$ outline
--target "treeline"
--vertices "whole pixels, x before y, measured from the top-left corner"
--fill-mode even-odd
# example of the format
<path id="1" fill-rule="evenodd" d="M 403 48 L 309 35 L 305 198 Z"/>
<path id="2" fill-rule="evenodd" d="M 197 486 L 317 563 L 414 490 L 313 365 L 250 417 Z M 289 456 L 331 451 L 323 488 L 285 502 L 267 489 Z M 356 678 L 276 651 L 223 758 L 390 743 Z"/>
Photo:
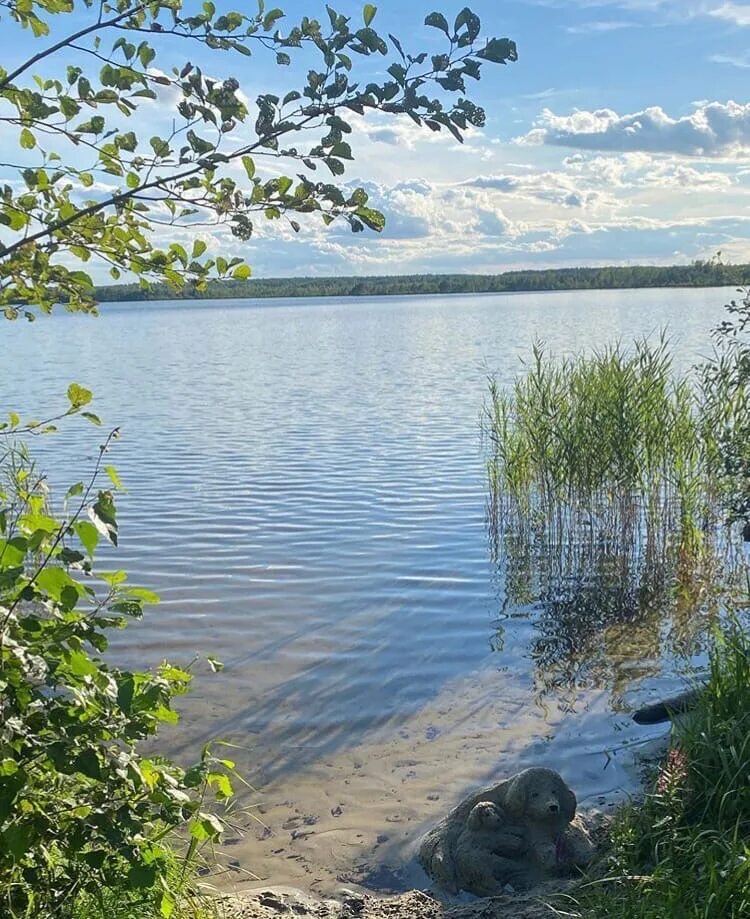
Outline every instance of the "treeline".
<path id="1" fill-rule="evenodd" d="M 97 289 L 97 296 L 102 302 L 177 299 L 202 299 L 389 296 L 400 295 L 478 293 L 602 289 L 682 287 L 743 286 L 750 283 L 750 265 L 728 265 L 712 260 L 677 266 L 620 266 L 513 271 L 492 275 L 458 274 L 436 275 L 252 279 L 244 281 L 232 280 L 217 280 L 209 282 L 208 289 L 201 292 L 189 287 L 176 291 L 163 284 L 154 284 L 142 289 L 138 284 L 111 285 Z"/>

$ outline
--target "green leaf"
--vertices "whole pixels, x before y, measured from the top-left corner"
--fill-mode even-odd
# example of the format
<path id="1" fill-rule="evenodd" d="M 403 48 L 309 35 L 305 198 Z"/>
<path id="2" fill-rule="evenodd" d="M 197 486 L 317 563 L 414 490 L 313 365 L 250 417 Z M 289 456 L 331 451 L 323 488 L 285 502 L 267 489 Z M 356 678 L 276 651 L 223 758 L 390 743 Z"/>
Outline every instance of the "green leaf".
<path id="1" fill-rule="evenodd" d="M 282 9 L 274 8 L 265 15 L 263 19 L 263 29 L 266 31 L 270 31 L 278 19 L 282 18 L 284 15 Z"/>
<path id="2" fill-rule="evenodd" d="M 174 242 L 169 245 L 169 251 L 179 260 L 183 267 L 187 267 L 188 259 L 187 253 L 183 246 L 178 243 Z"/>
<path id="3" fill-rule="evenodd" d="M 251 277 L 252 272 L 250 266 L 243 264 L 235 268 L 232 274 L 232 278 L 239 280 L 246 280 Z"/>
<path id="4" fill-rule="evenodd" d="M 101 780 L 101 765 L 98 757 L 96 753 L 92 748 L 79 753 L 74 762 L 75 771 L 95 780 Z M 93 673 L 97 672 L 98 668 L 94 665 Z"/>
<path id="5" fill-rule="evenodd" d="M 176 905 L 176 901 L 174 896 L 169 890 L 163 890 L 161 893 L 161 897 L 159 905 L 160 915 L 166 919 L 170 919 L 174 912 Z"/>
<path id="6" fill-rule="evenodd" d="M 198 842 L 204 842 L 213 836 L 213 829 L 202 821 L 193 821 L 190 826 L 190 835 Z"/>
<path id="7" fill-rule="evenodd" d="M 164 157 L 169 155 L 170 149 L 168 141 L 155 135 L 151 137 L 149 142 L 154 152 L 157 157 Z"/>
<path id="8" fill-rule="evenodd" d="M 116 490 L 124 490 L 123 484 L 115 467 L 108 465 L 103 468 Z"/>
<path id="9" fill-rule="evenodd" d="M 159 705 L 154 709 L 153 714 L 155 718 L 161 722 L 174 725 L 178 723 L 180 718 L 179 713 L 163 705 Z"/>
<path id="10" fill-rule="evenodd" d="M 502 39 L 494 38 L 490 40 L 485 48 L 478 51 L 476 56 L 494 63 L 505 63 L 509 61 L 518 61 L 516 43 L 506 38 Z"/>
<path id="11" fill-rule="evenodd" d="M 147 889 L 153 887 L 157 879 L 157 866 L 154 864 L 137 863 L 132 866 L 128 872 L 127 878 L 129 886 L 136 889 Z"/>
<path id="12" fill-rule="evenodd" d="M 24 855 L 28 852 L 30 845 L 36 834 L 35 834 L 32 822 L 21 822 L 13 821 L 3 831 L 1 836 L 3 844 L 3 848 L 7 850 L 15 859 L 20 861 Z"/>
<path id="13" fill-rule="evenodd" d="M 190 682 L 192 678 L 188 672 L 180 669 L 171 665 L 165 665 L 160 670 L 160 676 L 164 679 L 179 682 Z"/>
<path id="14" fill-rule="evenodd" d="M 255 166 L 253 159 L 249 156 L 243 156 L 241 160 L 246 172 L 248 178 L 252 180 L 254 177 L 256 171 Z"/>
<path id="15" fill-rule="evenodd" d="M 199 258 L 207 249 L 207 244 L 203 240 L 197 239 L 193 242 L 192 253 L 192 258 L 195 259 Z"/>
<path id="16" fill-rule="evenodd" d="M 363 14 L 363 18 L 365 26 L 369 27 L 375 16 L 377 12 L 377 7 L 371 3 L 367 3 L 364 7 Z"/>
<path id="17" fill-rule="evenodd" d="M 331 155 L 344 159 L 350 160 L 353 159 L 350 145 L 346 142 L 342 141 L 333 146 L 330 152 Z"/>
<path id="18" fill-rule="evenodd" d="M 89 510 L 89 517 L 100 534 L 105 536 L 113 545 L 117 546 L 117 529 L 116 516 L 113 498 L 110 492 L 103 491 L 99 493 L 96 503 Z"/>
<path id="19" fill-rule="evenodd" d="M 62 602 L 62 593 L 65 588 L 72 587 L 78 595 L 79 590 L 79 586 L 75 580 L 61 567 L 47 567 L 40 572 L 36 578 L 36 586 L 38 590 L 46 594 L 54 600 L 58 602 Z"/>
<path id="20" fill-rule="evenodd" d="M 17 537 L 8 541 L 0 539 L 0 563 L 4 568 L 22 565 L 26 557 L 27 541 L 22 537 Z"/>
<path id="21" fill-rule="evenodd" d="M 160 596 L 154 592 L 145 588 L 137 587 L 130 587 L 127 591 L 128 596 L 136 598 L 146 604 L 158 604 L 160 601 Z"/>
<path id="22" fill-rule="evenodd" d="M 229 799 L 233 796 L 234 792 L 230 779 L 223 773 L 213 772 L 208 774 L 208 782 L 209 786 L 215 788 L 218 799 L 223 800 Z"/>
<path id="23" fill-rule="evenodd" d="M 385 228 L 385 219 L 383 213 L 371 208 L 361 206 L 356 209 L 354 213 L 358 217 L 371 229 L 380 232 Z"/>
<path id="24" fill-rule="evenodd" d="M 68 388 L 67 394 L 72 410 L 77 410 L 86 405 L 92 401 L 93 395 L 91 391 L 73 382 Z"/>
<path id="25" fill-rule="evenodd" d="M 98 665 L 85 652 L 77 650 L 78 651 L 72 651 L 67 654 L 67 661 L 72 672 L 77 676 L 91 676 L 97 673 L 99 669 Z"/>
<path id="26" fill-rule="evenodd" d="M 33 149 L 36 145 L 36 141 L 35 137 L 29 129 L 25 128 L 21 131 L 20 138 L 20 144 L 23 149 Z"/>
<path id="27" fill-rule="evenodd" d="M 72 526 L 81 543 L 86 550 L 90 558 L 93 558 L 99 539 L 99 534 L 95 526 L 87 521 L 78 521 Z"/>
<path id="28" fill-rule="evenodd" d="M 215 149 L 215 144 L 208 140 L 200 136 L 191 129 L 187 132 L 186 137 L 192 149 L 199 155 L 203 155 L 212 151 Z"/>
<path id="29" fill-rule="evenodd" d="M 425 25 L 436 28 L 444 32 L 448 37 L 450 34 L 448 23 L 444 15 L 438 12 L 431 12 L 425 19 Z"/>
<path id="30" fill-rule="evenodd" d="M 156 51 L 145 43 L 143 43 L 138 50 L 138 54 L 141 64 L 146 69 L 156 56 Z"/>
<path id="31" fill-rule="evenodd" d="M 454 30 L 457 34 L 465 25 L 467 32 L 469 42 L 473 42 L 478 37 L 481 27 L 481 23 L 479 17 L 475 14 L 467 7 L 462 10 L 458 15 L 455 21 Z"/>

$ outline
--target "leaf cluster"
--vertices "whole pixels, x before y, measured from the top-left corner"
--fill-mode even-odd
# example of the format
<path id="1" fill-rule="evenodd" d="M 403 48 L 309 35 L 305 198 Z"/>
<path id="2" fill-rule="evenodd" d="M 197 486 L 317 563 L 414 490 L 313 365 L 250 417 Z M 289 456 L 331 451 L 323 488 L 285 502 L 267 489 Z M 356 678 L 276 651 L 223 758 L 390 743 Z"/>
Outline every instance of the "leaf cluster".
<path id="1" fill-rule="evenodd" d="M 205 290 L 209 277 L 247 278 L 251 270 L 241 259 L 229 260 L 211 255 L 199 235 L 190 252 L 178 243 L 159 245 L 158 228 L 183 226 L 196 232 L 225 223 L 238 240 L 249 241 L 261 220 L 283 220 L 298 233 L 301 215 L 316 214 L 327 224 L 341 218 L 356 232 L 383 230 L 384 218 L 360 187 L 352 193 L 315 175 L 321 168 L 337 180 L 353 157 L 353 117 L 375 112 L 406 117 L 432 131 L 449 131 L 460 143 L 468 129 L 485 125 L 485 112 L 470 99 L 469 86 L 479 80 L 484 64 L 516 61 L 516 46 L 510 39 L 482 38 L 480 18 L 467 7 L 458 14 L 451 29 L 442 13 L 430 13 L 425 24 L 445 34 L 444 48 L 437 53 L 407 53 L 399 39 L 375 30 L 376 6 L 365 4 L 361 24 L 327 6 L 323 22 L 307 16 L 289 25 L 282 10 L 259 1 L 256 12 L 220 10 L 209 0 L 197 9 L 178 0 L 107 0 L 95 9 L 90 0 L 7 0 L 1 6 L 11 27 L 27 30 L 40 42 L 40 51 L 9 72 L 0 68 L 0 123 L 18 136 L 19 162 L 5 164 L 6 180 L 0 187 L 0 307 L 10 319 L 23 313 L 30 319 L 64 300 L 71 309 L 93 310 L 96 297 L 86 263 L 106 263 L 115 281 L 125 272 L 146 284 L 153 280 Z M 281 94 L 262 92 L 251 102 L 236 77 L 214 78 L 192 60 L 160 69 L 161 58 L 174 62 L 176 49 L 193 47 L 202 60 L 207 51 L 241 56 L 245 72 L 252 57 L 257 67 L 298 65 L 307 75 L 302 83 Z M 366 82 L 357 78 L 357 58 L 393 58 L 377 68 L 386 77 Z M 54 42 L 68 14 L 84 15 L 88 24 Z M 159 118 L 168 127 L 147 137 L 138 127 L 146 117 Z"/>
<path id="2" fill-rule="evenodd" d="M 232 761 L 215 759 L 207 747 L 198 763 L 186 771 L 163 757 L 142 755 L 139 744 L 179 718 L 172 702 L 189 689 L 191 671 L 165 662 L 152 672 L 119 668 L 105 659 L 110 633 L 141 617 L 145 606 L 158 602 L 156 593 L 130 584 L 124 571 L 100 570 L 95 560 L 100 545 L 117 545 L 118 527 L 114 494 L 123 487 L 115 468 L 104 462 L 115 431 L 104 440 L 89 480 L 73 484 L 56 510 L 46 480 L 23 445 L 10 436 L 19 430 L 39 430 L 39 422 L 24 423 L 16 417 L 0 438 L 0 914 L 4 916 L 66 919 L 82 898 L 98 903 L 106 889 L 127 887 L 156 903 L 164 918 L 173 914 L 180 894 L 169 877 L 174 861 L 169 835 L 177 828 L 188 827 L 187 860 L 203 845 L 218 839 L 224 824 L 208 800 L 223 802 L 232 797 Z M 74 384 L 68 389 L 70 408 L 61 415 L 77 414 L 91 399 L 90 391 Z"/>
<path id="3" fill-rule="evenodd" d="M 712 445 L 711 462 L 729 523 L 740 521 L 746 525 L 750 524 L 750 289 L 739 289 L 740 296 L 725 306 L 726 318 L 713 330 L 714 352 L 699 367 L 700 390 L 706 435 Z"/>

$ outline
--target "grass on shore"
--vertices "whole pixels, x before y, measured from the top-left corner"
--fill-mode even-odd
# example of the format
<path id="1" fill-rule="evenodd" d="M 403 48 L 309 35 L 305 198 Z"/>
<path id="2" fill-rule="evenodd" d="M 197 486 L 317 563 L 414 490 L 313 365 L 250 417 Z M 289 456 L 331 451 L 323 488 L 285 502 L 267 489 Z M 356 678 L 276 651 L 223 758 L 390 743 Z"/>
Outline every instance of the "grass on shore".
<path id="1" fill-rule="evenodd" d="M 219 899 L 202 890 L 198 869 L 201 863 L 196 859 L 187 861 L 175 851 L 171 854 L 168 873 L 169 889 L 174 899 L 172 912 L 163 912 L 159 890 L 145 892 L 136 890 L 128 885 L 127 875 L 123 872 L 122 886 L 103 890 L 100 897 L 82 896 L 77 899 L 72 911 L 71 919 L 224 919 L 224 912 Z"/>
<path id="2" fill-rule="evenodd" d="M 561 908 L 560 915 L 614 919 L 738 919 L 750 916 L 750 641 L 737 624 L 718 640 L 712 655 L 708 687 L 698 708 L 685 726 L 675 726 L 671 749 L 643 803 L 620 812 L 613 828 L 612 845 L 602 878 L 585 882 Z"/>

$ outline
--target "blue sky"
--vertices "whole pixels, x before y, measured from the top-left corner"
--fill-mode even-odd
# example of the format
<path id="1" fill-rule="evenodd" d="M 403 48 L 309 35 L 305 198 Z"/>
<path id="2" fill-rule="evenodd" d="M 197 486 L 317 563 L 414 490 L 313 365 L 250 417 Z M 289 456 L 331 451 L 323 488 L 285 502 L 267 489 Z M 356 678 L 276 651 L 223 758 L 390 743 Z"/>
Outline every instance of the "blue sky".
<path id="1" fill-rule="evenodd" d="M 750 1 L 725 0 L 481 0 L 470 5 L 481 16 L 484 32 L 515 39 L 521 60 L 507 67 L 487 67 L 474 99 L 487 108 L 487 129 L 472 133 L 462 148 L 450 138 L 419 131 L 410 121 L 378 117 L 357 122 L 352 143 L 355 158 L 344 179 L 365 186 L 389 219 L 385 234 L 352 237 L 340 227 L 307 222 L 299 236 L 275 223 L 261 228 L 253 244 L 239 243 L 223 231 L 204 234 L 213 249 L 245 256 L 260 276 L 307 274 L 377 274 L 458 271 L 492 272 L 518 268 L 595 264 L 686 262 L 721 250 L 728 261 L 750 260 L 750 101 L 747 90 L 750 65 Z M 375 23 L 381 32 L 392 31 L 412 47 L 432 48 L 439 35 L 422 25 L 425 14 L 438 7 L 450 18 L 461 6 L 381 1 Z M 217 55 L 206 68 L 219 76 L 236 75 L 250 100 L 262 89 L 295 87 L 295 70 L 259 69 L 257 61 Z M 296 0 L 282 5 L 291 20 L 305 14 L 326 17 L 323 3 Z M 360 18 L 361 3 L 334 3 L 341 12 Z M 184 60 L 184 49 L 177 60 L 159 59 L 161 67 Z M 191 240 L 196 234 L 188 229 L 173 235 Z"/>

